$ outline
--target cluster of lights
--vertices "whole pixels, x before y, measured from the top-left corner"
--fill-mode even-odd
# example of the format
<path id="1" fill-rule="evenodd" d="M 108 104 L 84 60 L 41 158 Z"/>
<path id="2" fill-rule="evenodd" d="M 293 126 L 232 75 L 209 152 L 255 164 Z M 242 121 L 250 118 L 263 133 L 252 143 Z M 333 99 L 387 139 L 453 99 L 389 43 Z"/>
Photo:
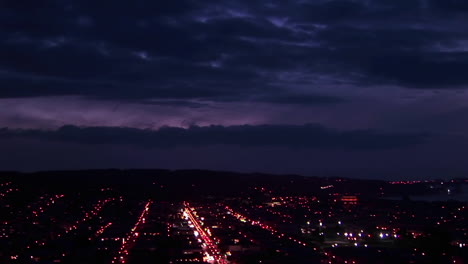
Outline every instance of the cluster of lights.
<path id="1" fill-rule="evenodd" d="M 109 223 L 105 225 L 100 227 L 100 229 L 96 231 L 95 236 L 96 237 L 98 237 L 104 233 L 106 229 L 108 229 L 112 224 L 110 221 Z"/>
<path id="2" fill-rule="evenodd" d="M 292 209 L 294 210 L 300 208 L 307 210 L 310 212 L 311 210 L 310 205 L 311 207 L 311 203 L 320 203 L 320 201 L 316 198 L 318 197 L 297 196 L 288 196 L 284 197 L 272 197 L 273 204 L 275 205 L 279 205 L 285 208 Z"/>
<path id="3" fill-rule="evenodd" d="M 291 236 L 287 236 L 287 235 L 281 232 L 266 224 L 262 223 L 259 221 L 255 221 L 237 212 L 236 212 L 228 206 L 225 206 L 225 208 L 228 212 L 230 214 L 236 218 L 240 221 L 245 223 L 249 223 L 253 226 L 258 226 L 265 230 L 269 231 L 272 235 L 276 236 L 281 239 L 287 239 L 296 243 L 303 246 L 307 246 L 307 243 L 301 241 Z M 316 250 L 316 248 L 313 249 Z"/>
<path id="4" fill-rule="evenodd" d="M 415 180 L 411 181 L 391 181 L 388 183 L 393 184 L 409 185 L 414 184 L 425 183 L 432 182 L 430 181 L 426 181 Z"/>
<path id="5" fill-rule="evenodd" d="M 338 260 L 337 262 L 337 258 L 336 256 L 331 254 L 332 253 L 326 253 L 325 251 L 325 255 L 328 256 L 328 264 L 336 263 L 353 264 L 357 264 L 358 262 L 354 260 Z M 334 247 L 334 245 L 331 246 Z M 335 245 L 337 245 L 336 243 Z"/>
<path id="6" fill-rule="evenodd" d="M 280 196 L 278 197 L 272 197 L 272 200 L 275 201 L 279 201 L 286 205 L 289 203 L 306 204 L 308 204 L 313 201 L 318 201 L 317 197 L 299 196 L 286 196 L 284 197 Z"/>
<path id="7" fill-rule="evenodd" d="M 358 197 L 354 195 L 345 195 L 341 197 L 341 202 L 343 202 L 345 204 L 357 204 L 358 200 Z"/>
<path id="8" fill-rule="evenodd" d="M 41 205 L 36 209 L 32 211 L 33 218 L 34 217 L 38 217 L 45 212 L 46 209 L 54 204 L 55 204 L 56 201 L 66 196 L 62 194 L 60 195 L 55 195 L 51 197 L 47 198 L 43 197 L 40 197 L 40 202 L 46 202 L 42 205 Z"/>
<path id="9" fill-rule="evenodd" d="M 420 237 L 422 237 L 424 234 L 422 232 L 412 232 L 410 233 L 414 239 Z"/>
<path id="10" fill-rule="evenodd" d="M 0 236 L 0 238 L 7 238 L 10 236 L 5 233 L 1 233 Z"/>
<path id="11" fill-rule="evenodd" d="M 115 242 L 122 240 L 122 238 L 116 237 L 105 237 L 101 238 L 101 241 L 117 241 Z"/>
<path id="12" fill-rule="evenodd" d="M 152 203 L 150 199 L 146 204 L 139 217 L 137 221 L 131 230 L 124 239 L 123 237 L 122 240 L 122 244 L 118 252 L 118 255 L 113 258 L 112 263 L 126 263 L 126 258 L 128 257 L 130 249 L 135 243 L 139 236 L 139 232 L 138 232 L 141 227 L 146 221 L 146 217 L 148 216 L 150 207 Z"/>
<path id="13" fill-rule="evenodd" d="M 4 222 L 0 222 L 0 225 L 4 225 L 0 231 L 1 232 L 0 234 L 0 238 L 8 238 L 10 233 L 11 233 L 11 230 L 5 226 L 9 225 L 9 222 L 7 221 L 2 221 Z"/>
<path id="14" fill-rule="evenodd" d="M 240 231 L 239 230 L 238 234 L 241 235 L 246 239 L 250 240 L 250 242 L 255 243 L 257 242 L 253 239 L 249 238 L 249 236 L 248 235 L 243 233 Z M 230 253 L 229 251 L 229 253 L 228 256 Z"/>
<path id="15" fill-rule="evenodd" d="M 322 186 L 320 187 L 322 190 L 332 188 L 335 186 L 333 185 L 328 185 L 326 186 Z"/>
<path id="16" fill-rule="evenodd" d="M 293 223 L 292 219 L 294 218 L 291 215 L 285 214 L 281 212 L 273 210 L 269 208 L 265 208 L 266 211 L 276 216 L 278 216 L 282 219 L 282 223 L 283 222 Z"/>
<path id="17" fill-rule="evenodd" d="M 380 232 L 379 237 L 382 239 L 387 238 L 392 236 L 388 233 L 381 233 Z M 399 236 L 397 234 L 393 234 L 393 237 L 396 238 Z"/>
<path id="18" fill-rule="evenodd" d="M 57 234 L 57 237 L 61 237 L 64 236 L 74 230 L 78 229 L 78 226 L 85 222 L 90 220 L 99 214 L 103 209 L 105 205 L 116 199 L 114 198 L 106 198 L 108 199 L 100 200 L 98 201 L 89 212 L 86 212 L 84 217 L 75 221 L 72 225 L 68 227 L 63 231 L 61 233 Z M 32 245 L 27 246 L 26 248 L 29 249 L 33 247 L 34 245 L 37 246 L 44 246 L 47 244 L 47 240 L 35 240 Z M 66 256 L 66 254 L 62 253 L 59 258 L 62 258 Z M 58 262 L 61 259 L 57 259 Z M 33 256 L 30 257 L 33 258 Z"/>
<path id="19" fill-rule="evenodd" d="M 364 235 L 361 233 L 354 234 L 352 233 L 348 233 L 346 232 L 342 235 L 345 235 L 343 236 L 349 239 L 347 240 L 357 240 L 357 237 L 361 237 Z"/>
<path id="20" fill-rule="evenodd" d="M 93 207 L 91 211 L 85 213 L 84 217 L 80 219 L 79 219 L 73 224 L 69 227 L 67 228 L 65 233 L 67 233 L 78 228 L 79 225 L 85 222 L 90 220 L 96 216 L 103 210 L 104 206 L 111 202 L 115 200 L 115 198 L 109 198 L 107 199 L 98 201 L 98 203 Z"/>
<path id="21" fill-rule="evenodd" d="M 58 234 L 57 233 L 57 237 L 61 237 L 69 233 L 74 230 L 78 229 L 78 228 L 81 224 L 90 220 L 96 216 L 103 210 L 104 206 L 111 202 L 115 200 L 115 198 L 106 198 L 108 199 L 100 200 L 98 201 L 88 213 L 87 211 L 83 217 L 83 218 L 77 220 L 69 226 L 62 232 Z M 42 246 L 46 245 L 46 241 L 44 240 L 36 240 L 35 239 L 34 244 L 38 246 Z M 31 248 L 31 246 L 27 246 L 27 248 Z"/>
<path id="22" fill-rule="evenodd" d="M 158 232 L 146 232 L 141 235 L 145 236 L 161 236 L 162 234 Z"/>
<path id="23" fill-rule="evenodd" d="M 175 262 L 200 262 L 200 260 L 198 259 L 176 259 Z"/>
<path id="24" fill-rule="evenodd" d="M 337 243 L 335 243 L 331 245 L 332 248 L 339 247 L 339 244 Z M 355 247 L 358 247 L 359 245 L 357 242 L 353 244 Z M 366 244 L 362 245 L 367 248 L 369 246 Z"/>
<path id="25" fill-rule="evenodd" d="M 262 193 L 267 193 L 271 194 L 272 192 L 272 191 L 267 189 L 264 187 L 254 187 L 254 190 L 260 191 Z"/>
<path id="26" fill-rule="evenodd" d="M 12 182 L 5 182 L 3 183 L 2 184 L 1 182 L 0 187 L 3 187 L 8 186 L 12 184 Z"/>
<path id="27" fill-rule="evenodd" d="M 19 191 L 19 189 L 13 188 L 8 188 L 10 189 L 3 190 L 0 194 L 0 198 L 2 198 L 6 196 L 10 193 L 17 191 Z"/>
<path id="28" fill-rule="evenodd" d="M 167 231 L 167 236 L 170 237 L 171 236 L 171 232 L 170 231 L 172 226 L 171 223 L 168 222 L 166 225 Z"/>
<path id="29" fill-rule="evenodd" d="M 209 262 L 213 262 L 219 264 L 227 264 L 226 256 L 222 254 L 217 246 L 217 244 L 212 236 L 210 231 L 203 228 L 201 222 L 196 213 L 190 206 L 187 202 L 184 202 L 184 207 L 183 214 L 186 220 L 189 221 L 190 226 L 194 228 L 194 232 L 195 236 L 199 238 L 202 243 L 203 248 L 205 252 L 204 261 Z"/>

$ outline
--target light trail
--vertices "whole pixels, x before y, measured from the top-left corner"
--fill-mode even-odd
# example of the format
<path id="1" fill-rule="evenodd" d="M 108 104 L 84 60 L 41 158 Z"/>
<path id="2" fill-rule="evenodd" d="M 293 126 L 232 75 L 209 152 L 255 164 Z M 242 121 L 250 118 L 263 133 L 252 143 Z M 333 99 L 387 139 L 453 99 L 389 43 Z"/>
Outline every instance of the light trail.
<path id="1" fill-rule="evenodd" d="M 123 237 L 122 239 L 122 243 L 121 247 L 118 252 L 118 255 L 113 258 L 112 263 L 121 263 L 123 264 L 127 262 L 127 258 L 129 254 L 130 249 L 134 246 L 139 236 L 139 232 L 137 231 L 142 227 L 140 226 L 146 222 L 146 218 L 149 213 L 149 209 L 153 201 L 149 200 L 146 204 L 134 226 L 124 239 Z"/>
<path id="2" fill-rule="evenodd" d="M 96 233 L 94 235 L 96 238 L 103 234 L 105 231 L 105 230 L 109 228 L 112 224 L 110 221 L 109 223 L 103 226 L 102 225 L 98 231 L 96 231 Z M 90 239 L 91 241 L 91 238 Z"/>
<path id="3" fill-rule="evenodd" d="M 257 226 L 265 230 L 270 231 L 272 235 L 276 236 L 281 239 L 286 239 L 298 244 L 302 246 L 308 246 L 308 244 L 298 239 L 281 232 L 270 226 L 259 221 L 256 221 L 249 218 L 235 211 L 228 206 L 225 206 L 225 208 L 229 213 L 240 221 L 242 222 L 251 224 L 253 226 Z M 317 250 L 317 248 L 313 248 L 313 250 Z"/>
<path id="4" fill-rule="evenodd" d="M 108 198 L 104 200 L 99 200 L 90 211 L 85 213 L 85 214 L 82 218 L 77 220 L 71 224 L 66 227 L 63 231 L 57 234 L 56 233 L 56 238 L 64 237 L 67 233 L 68 234 L 74 230 L 77 230 L 80 225 L 90 220 L 99 215 L 99 214 L 104 208 L 107 204 L 117 199 L 114 198 Z M 47 239 L 43 239 L 45 240 L 35 240 L 32 245 L 27 246 L 26 248 L 28 249 L 33 247 L 34 246 L 45 246 L 49 240 Z"/>
<path id="5" fill-rule="evenodd" d="M 204 247 L 208 256 L 206 256 L 206 261 L 215 263 L 220 264 L 225 264 L 229 263 L 226 258 L 226 256 L 222 254 L 214 240 L 202 227 L 198 218 L 190 207 L 189 203 L 184 202 L 184 216 L 189 219 L 195 228 L 198 235 L 199 235 L 205 246 Z"/>
<path id="6" fill-rule="evenodd" d="M 51 238 L 40 240 L 36 240 L 31 244 L 25 247 L 29 250 L 32 248 L 38 248 L 43 247 L 50 243 L 51 241 L 56 239 L 61 238 L 70 233 L 74 230 L 77 230 L 80 225 L 98 216 L 100 212 L 104 209 L 105 206 L 116 199 L 114 198 L 108 198 L 103 200 L 99 200 L 93 207 L 90 211 L 86 212 L 85 215 L 68 226 L 63 230 L 60 233 L 56 234 L 55 238 Z M 68 252 L 62 252 L 57 258 L 61 259 L 67 256 Z M 64 196 L 54 196 L 58 199 Z M 14 256 L 10 256 L 13 258 Z"/>

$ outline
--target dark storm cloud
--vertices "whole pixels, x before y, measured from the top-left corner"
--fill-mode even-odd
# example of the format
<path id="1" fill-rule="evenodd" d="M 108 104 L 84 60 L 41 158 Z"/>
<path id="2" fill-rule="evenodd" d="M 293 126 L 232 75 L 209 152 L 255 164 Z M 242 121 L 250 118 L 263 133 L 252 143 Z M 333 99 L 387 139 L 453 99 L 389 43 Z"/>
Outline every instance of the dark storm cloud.
<path id="1" fill-rule="evenodd" d="M 385 78 L 390 80 L 394 80 L 397 84 L 408 85 L 415 88 L 459 87 L 468 84 L 468 76 L 467 72 L 468 66 L 468 52 L 459 52 L 449 55 L 429 54 L 390 54 L 373 58 L 369 71 L 379 77 Z"/>
<path id="2" fill-rule="evenodd" d="M 379 172 L 419 167 L 423 171 L 433 173 L 433 166 L 463 167 L 466 128 L 463 124 L 465 110 L 468 84 L 468 2 L 457 0 L 266 0 L 178 0 L 174 1 L 124 0 L 0 0 L 0 128 L 0 139 L 6 148 L 1 163 L 8 166 L 16 159 L 17 169 L 30 164 L 30 168 L 56 168 L 58 159 L 72 166 L 155 166 L 153 153 L 158 153 L 160 162 L 175 167 L 214 167 L 221 156 L 220 169 L 252 168 L 268 171 L 312 171 L 311 158 L 319 165 L 343 172 L 346 168 L 373 167 Z M 322 125 L 301 125 L 305 123 L 318 123 Z"/>
<path id="3" fill-rule="evenodd" d="M 331 104 L 344 102 L 344 99 L 337 97 L 333 96 L 317 95 L 309 95 L 281 94 L 277 94 L 273 96 L 265 95 L 266 96 L 252 98 L 253 101 L 264 102 L 268 102 L 282 104 L 302 104 L 306 105 L 313 104 Z"/>
<path id="4" fill-rule="evenodd" d="M 315 1 L 195 1 L 185 0 L 161 2 L 156 1 L 30 1 L 7 0 L 0 4 L 1 37 L 0 42 L 0 97 L 16 97 L 50 95 L 81 95 L 93 97 L 126 98 L 136 99 L 149 98 L 200 98 L 212 100 L 244 100 L 272 98 L 271 102 L 303 103 L 308 100 L 297 100 L 297 91 L 288 96 L 295 84 L 310 85 L 302 91 L 305 96 L 314 97 L 309 103 L 338 102 L 342 99 L 320 100 L 320 96 L 332 96 L 321 85 L 335 85 L 329 81 L 320 81 L 323 76 L 346 78 L 349 84 L 358 85 L 395 84 L 406 87 L 423 88 L 440 88 L 463 87 L 468 83 L 464 70 L 468 63 L 466 42 L 468 35 L 467 5 L 464 1 L 444 0 Z M 303 72 L 304 79 L 279 80 L 278 76 L 285 72 Z"/>
<path id="5" fill-rule="evenodd" d="M 143 147 L 206 146 L 214 145 L 259 146 L 280 146 L 319 149 L 377 150 L 399 148 L 420 144 L 426 141 L 428 135 L 422 134 L 389 134 L 366 130 L 350 131 L 337 131 L 328 129 L 318 125 L 289 126 L 285 125 L 262 125 L 258 126 L 245 125 L 241 126 L 217 126 L 199 127 L 195 126 L 187 129 L 171 127 L 163 127 L 156 131 L 131 128 L 105 127 L 92 127 L 82 128 L 74 126 L 66 126 L 54 131 L 26 130 L 19 130 L 1 129 L 0 138 L 25 138 L 88 144 L 114 144 L 135 145 Z"/>

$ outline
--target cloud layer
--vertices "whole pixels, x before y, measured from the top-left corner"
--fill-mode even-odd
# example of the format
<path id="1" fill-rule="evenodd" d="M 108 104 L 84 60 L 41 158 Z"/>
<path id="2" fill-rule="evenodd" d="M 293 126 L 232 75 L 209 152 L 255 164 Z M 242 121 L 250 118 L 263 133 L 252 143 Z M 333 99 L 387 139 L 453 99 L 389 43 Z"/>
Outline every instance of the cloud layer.
<path id="1" fill-rule="evenodd" d="M 309 124 L 301 126 L 272 125 L 252 126 L 248 125 L 227 127 L 219 126 L 181 128 L 171 127 L 163 127 L 158 130 L 146 130 L 131 128 L 101 127 L 90 127 L 82 128 L 74 126 L 65 126 L 53 131 L 29 130 L 14 130 L 6 129 L 0 130 L 0 137 L 7 138 L 27 138 L 87 144 L 93 144 L 136 145 L 142 147 L 206 146 L 215 145 L 230 145 L 250 147 L 267 146 L 282 146 L 296 148 L 329 149 L 370 150 L 401 148 L 423 143 L 429 135 L 421 134 L 388 134 L 371 131 L 334 131 L 318 125 Z"/>
<path id="2" fill-rule="evenodd" d="M 340 0 L 302 1 L 230 1 L 220 2 L 183 0 L 169 4 L 147 1 L 49 1 L 36 3 L 8 0 L 3 2 L 0 13 L 2 28 L 0 46 L 0 79 L 2 86 L 0 97 L 14 97 L 56 95 L 81 95 L 93 97 L 130 99 L 163 98 L 226 100 L 256 100 L 295 103 L 335 103 L 341 99 L 333 91 L 333 87 L 389 84 L 412 88 L 466 88 L 468 81 L 464 70 L 468 65 L 468 54 L 467 5 L 462 1 L 449 0 L 391 1 Z M 307 95 L 300 100 L 296 99 L 298 95 Z"/>

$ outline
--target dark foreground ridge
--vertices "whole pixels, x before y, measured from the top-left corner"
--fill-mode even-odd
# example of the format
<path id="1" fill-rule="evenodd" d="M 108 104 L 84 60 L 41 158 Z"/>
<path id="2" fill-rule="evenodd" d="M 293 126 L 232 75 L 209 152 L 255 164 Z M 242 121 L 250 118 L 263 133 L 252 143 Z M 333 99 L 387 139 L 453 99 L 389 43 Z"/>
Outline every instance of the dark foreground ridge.
<path id="1" fill-rule="evenodd" d="M 465 201 L 468 179 L 412 181 L 389 181 L 339 178 L 307 177 L 296 175 L 274 175 L 255 173 L 248 174 L 197 170 L 89 170 L 85 171 L 55 171 L 30 173 L 0 172 L 0 263 L 90 263 L 328 263 L 468 263 L 468 207 Z"/>

